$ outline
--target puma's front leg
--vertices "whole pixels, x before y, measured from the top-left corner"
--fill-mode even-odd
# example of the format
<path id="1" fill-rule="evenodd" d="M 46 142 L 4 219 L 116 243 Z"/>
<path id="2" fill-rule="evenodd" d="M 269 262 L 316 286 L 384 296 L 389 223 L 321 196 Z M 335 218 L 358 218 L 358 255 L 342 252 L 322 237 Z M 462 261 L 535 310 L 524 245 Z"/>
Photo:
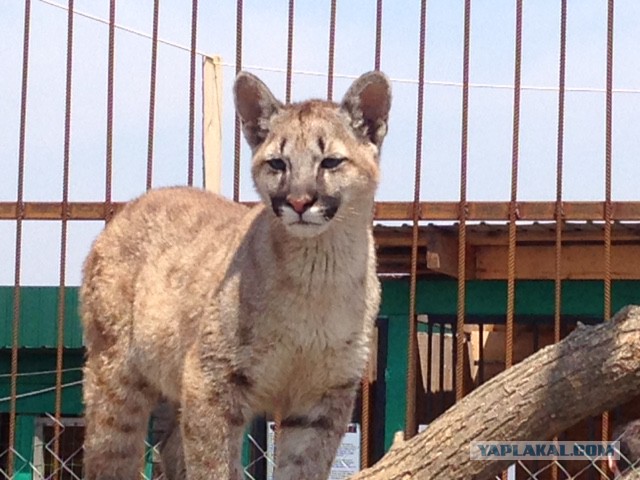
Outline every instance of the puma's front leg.
<path id="1" fill-rule="evenodd" d="M 196 355 L 191 353 L 186 357 L 183 384 L 181 426 L 187 475 L 188 480 L 242 480 L 241 449 L 242 437 L 247 420 L 237 399 L 233 397 L 229 378 L 209 372 L 205 374 Z"/>
<path id="2" fill-rule="evenodd" d="M 281 430 L 277 447 L 277 466 L 275 476 L 275 480 L 326 480 L 328 476 L 339 445 L 351 418 L 356 392 L 354 387 L 334 389 L 325 393 L 312 408 L 305 412 L 291 412 L 281 420 Z"/>

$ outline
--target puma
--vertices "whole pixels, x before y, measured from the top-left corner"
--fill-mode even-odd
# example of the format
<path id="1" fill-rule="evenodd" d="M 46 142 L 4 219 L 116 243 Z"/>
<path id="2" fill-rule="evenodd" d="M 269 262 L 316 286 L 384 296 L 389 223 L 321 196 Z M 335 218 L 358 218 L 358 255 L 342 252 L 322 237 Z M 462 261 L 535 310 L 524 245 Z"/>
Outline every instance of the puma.
<path id="1" fill-rule="evenodd" d="M 163 397 L 174 410 L 177 426 L 165 441 L 165 464 L 175 477 L 194 480 L 242 479 L 241 444 L 246 424 L 257 414 L 279 415 L 276 480 L 327 480 L 335 454 L 352 414 L 354 401 L 369 355 L 370 339 L 380 300 L 372 226 L 375 193 L 379 179 L 379 154 L 387 126 L 391 98 L 390 83 L 381 72 L 366 73 L 353 83 L 340 104 L 316 100 L 286 105 L 276 100 L 264 83 L 250 73 L 240 72 L 234 84 L 235 105 L 252 152 L 252 178 L 262 202 L 253 209 L 196 188 L 154 189 L 124 207 L 97 238 L 86 260 L 80 299 L 87 350 L 84 391 L 86 412 L 85 477 L 89 479 L 137 480 L 151 411 Z"/>

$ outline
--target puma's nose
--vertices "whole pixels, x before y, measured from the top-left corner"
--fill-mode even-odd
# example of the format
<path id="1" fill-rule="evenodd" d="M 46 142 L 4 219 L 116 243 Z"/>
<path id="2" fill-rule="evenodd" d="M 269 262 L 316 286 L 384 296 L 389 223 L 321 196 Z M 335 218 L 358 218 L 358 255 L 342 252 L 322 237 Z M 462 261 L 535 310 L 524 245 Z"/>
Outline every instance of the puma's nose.
<path id="1" fill-rule="evenodd" d="M 307 210 L 315 203 L 316 199 L 308 195 L 299 196 L 295 196 L 289 195 L 286 199 L 289 206 L 297 213 L 301 215 Z"/>

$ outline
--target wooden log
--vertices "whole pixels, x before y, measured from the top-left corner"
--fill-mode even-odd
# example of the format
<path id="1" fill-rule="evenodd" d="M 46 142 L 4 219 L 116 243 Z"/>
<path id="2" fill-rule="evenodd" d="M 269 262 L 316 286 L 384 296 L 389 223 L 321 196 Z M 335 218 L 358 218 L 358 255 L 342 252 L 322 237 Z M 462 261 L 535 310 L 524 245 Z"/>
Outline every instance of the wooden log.
<path id="1" fill-rule="evenodd" d="M 423 432 L 410 440 L 402 442 L 397 439 L 390 451 L 375 465 L 352 476 L 350 480 L 401 480 L 413 479 L 426 480 L 489 479 L 500 473 L 511 461 L 471 461 L 469 445 L 473 441 L 504 441 L 547 440 L 587 417 L 615 407 L 632 398 L 640 392 L 640 306 L 630 306 L 623 309 L 609 321 L 592 327 L 580 326 L 560 343 L 546 347 L 478 388 L 436 420 Z"/>

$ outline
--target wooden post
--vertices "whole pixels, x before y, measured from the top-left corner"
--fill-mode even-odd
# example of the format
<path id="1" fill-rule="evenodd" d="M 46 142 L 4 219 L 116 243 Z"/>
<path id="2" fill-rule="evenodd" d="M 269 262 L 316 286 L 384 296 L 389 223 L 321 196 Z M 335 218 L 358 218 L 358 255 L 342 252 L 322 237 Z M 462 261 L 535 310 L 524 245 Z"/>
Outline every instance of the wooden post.
<path id="1" fill-rule="evenodd" d="M 222 71 L 221 58 L 217 56 L 209 57 L 204 55 L 203 60 L 203 126 L 202 130 L 204 182 L 205 189 L 219 194 L 221 190 L 222 139 Z"/>

